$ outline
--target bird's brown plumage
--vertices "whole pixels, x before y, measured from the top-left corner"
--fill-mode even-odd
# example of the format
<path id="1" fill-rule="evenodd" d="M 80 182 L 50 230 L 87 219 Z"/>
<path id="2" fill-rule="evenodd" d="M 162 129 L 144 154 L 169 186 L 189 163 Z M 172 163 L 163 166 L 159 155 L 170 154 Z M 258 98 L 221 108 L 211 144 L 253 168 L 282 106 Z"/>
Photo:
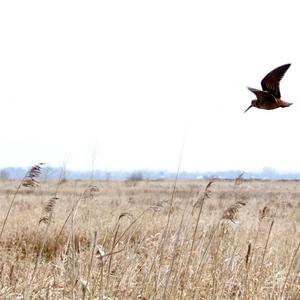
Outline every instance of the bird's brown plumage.
<path id="1" fill-rule="evenodd" d="M 267 91 L 275 97 L 277 98 L 281 98 L 280 90 L 279 85 L 280 82 L 286 72 L 291 65 L 292 64 L 286 64 L 276 68 L 270 72 L 265 76 L 261 82 L 261 85 L 263 89 L 263 91 Z"/>
<path id="2" fill-rule="evenodd" d="M 263 91 L 252 88 L 247 88 L 255 94 L 257 99 L 252 101 L 251 105 L 247 108 L 245 112 L 252 107 L 255 107 L 268 110 L 273 109 L 280 107 L 289 107 L 292 103 L 281 100 L 281 96 L 280 89 L 279 85 L 281 80 L 291 64 L 286 64 L 276 68 L 270 72 L 265 76 L 261 82 L 262 90 Z"/>

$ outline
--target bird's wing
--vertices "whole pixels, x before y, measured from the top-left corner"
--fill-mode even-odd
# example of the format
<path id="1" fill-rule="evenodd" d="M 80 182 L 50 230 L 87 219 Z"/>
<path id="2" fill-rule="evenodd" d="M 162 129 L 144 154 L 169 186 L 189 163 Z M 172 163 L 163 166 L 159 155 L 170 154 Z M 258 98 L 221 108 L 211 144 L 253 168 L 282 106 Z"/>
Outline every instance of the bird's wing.
<path id="1" fill-rule="evenodd" d="M 263 91 L 266 91 L 270 93 L 277 98 L 280 98 L 281 97 L 279 85 L 280 81 L 283 77 L 286 72 L 290 66 L 292 64 L 285 64 L 273 70 L 266 75 L 261 82 L 261 84 Z"/>
<path id="2" fill-rule="evenodd" d="M 248 87 L 248 89 L 256 95 L 257 99 L 260 103 L 265 102 L 272 103 L 276 102 L 276 100 L 274 96 L 268 92 L 267 91 L 263 91 Z"/>

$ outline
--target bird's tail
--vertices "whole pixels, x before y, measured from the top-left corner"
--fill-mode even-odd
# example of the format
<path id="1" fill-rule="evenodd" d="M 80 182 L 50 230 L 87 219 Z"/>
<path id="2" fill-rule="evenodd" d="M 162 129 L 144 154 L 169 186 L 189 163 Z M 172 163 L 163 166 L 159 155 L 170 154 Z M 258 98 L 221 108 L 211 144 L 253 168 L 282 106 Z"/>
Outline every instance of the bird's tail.
<path id="1" fill-rule="evenodd" d="M 281 100 L 280 105 L 280 107 L 288 107 L 294 103 L 292 103 Z"/>

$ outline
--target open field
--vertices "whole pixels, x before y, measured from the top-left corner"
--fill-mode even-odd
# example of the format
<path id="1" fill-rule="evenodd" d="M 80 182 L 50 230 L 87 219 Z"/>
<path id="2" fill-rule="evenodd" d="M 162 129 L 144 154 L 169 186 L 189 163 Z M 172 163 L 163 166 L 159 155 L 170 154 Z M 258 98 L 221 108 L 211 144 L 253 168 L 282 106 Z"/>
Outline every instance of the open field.
<path id="1" fill-rule="evenodd" d="M 70 181 L 58 184 L 52 181 L 40 183 L 36 188 L 22 186 L 18 189 L 19 181 L 1 181 L 0 186 L 1 215 L 0 220 L 3 231 L 0 238 L 0 299 L 210 299 L 300 299 L 300 182 L 294 181 L 277 182 L 267 181 L 243 181 L 237 184 L 233 181 L 216 181 L 206 189 L 208 181 L 179 181 L 174 192 L 174 182 L 168 181 L 116 182 L 111 181 L 103 182 Z M 11 202 L 12 207 L 4 227 L 3 223 Z"/>

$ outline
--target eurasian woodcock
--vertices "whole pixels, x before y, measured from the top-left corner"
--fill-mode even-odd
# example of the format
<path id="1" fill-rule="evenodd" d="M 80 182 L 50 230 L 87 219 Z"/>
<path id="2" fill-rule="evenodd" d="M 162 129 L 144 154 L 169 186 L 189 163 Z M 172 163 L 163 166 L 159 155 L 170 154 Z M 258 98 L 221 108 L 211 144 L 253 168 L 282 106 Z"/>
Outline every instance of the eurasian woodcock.
<path id="1" fill-rule="evenodd" d="M 256 95 L 257 100 L 252 100 L 251 105 L 244 111 L 246 112 L 252 107 L 256 107 L 260 109 L 264 109 L 268 110 L 275 109 L 281 107 L 289 107 L 292 103 L 281 100 L 281 96 L 280 91 L 279 84 L 285 73 L 287 71 L 291 64 L 286 64 L 281 66 L 280 66 L 270 72 L 265 76 L 261 82 L 262 90 L 260 90 L 248 87 L 248 89 Z"/>

